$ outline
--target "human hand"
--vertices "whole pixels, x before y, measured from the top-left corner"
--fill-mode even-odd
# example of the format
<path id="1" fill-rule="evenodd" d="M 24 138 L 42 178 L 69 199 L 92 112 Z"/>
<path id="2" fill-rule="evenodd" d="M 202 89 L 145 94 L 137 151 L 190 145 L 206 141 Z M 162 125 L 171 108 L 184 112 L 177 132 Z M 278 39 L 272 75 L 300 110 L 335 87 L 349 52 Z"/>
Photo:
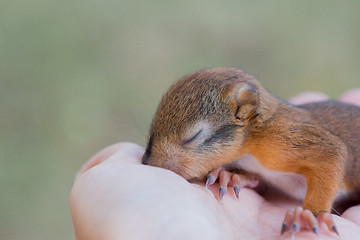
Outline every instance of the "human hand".
<path id="1" fill-rule="evenodd" d="M 119 143 L 104 149 L 87 162 L 77 178 L 70 196 L 70 207 L 72 215 L 77 239 L 212 239 L 279 239 L 282 221 L 286 211 L 302 204 L 285 200 L 268 201 L 250 189 L 242 189 L 239 196 L 239 200 L 235 198 L 232 189 L 228 188 L 228 193 L 224 195 L 223 201 L 219 202 L 214 196 L 218 195 L 217 186 L 211 186 L 209 191 L 204 188 L 203 184 L 189 183 L 181 177 L 170 171 L 141 164 L 143 149 L 135 144 L 125 143 Z M 348 209 L 341 217 L 333 216 L 336 223 L 342 239 L 356 239 L 360 233 L 360 205 Z M 319 239 L 311 231 L 303 230 L 296 234 L 296 239 Z M 320 231 L 322 239 L 332 239 L 336 237 L 323 226 Z M 360 103 L 360 90 L 357 97 L 352 97 L 355 103 Z M 291 238 L 291 234 L 284 233 L 283 239 Z"/>

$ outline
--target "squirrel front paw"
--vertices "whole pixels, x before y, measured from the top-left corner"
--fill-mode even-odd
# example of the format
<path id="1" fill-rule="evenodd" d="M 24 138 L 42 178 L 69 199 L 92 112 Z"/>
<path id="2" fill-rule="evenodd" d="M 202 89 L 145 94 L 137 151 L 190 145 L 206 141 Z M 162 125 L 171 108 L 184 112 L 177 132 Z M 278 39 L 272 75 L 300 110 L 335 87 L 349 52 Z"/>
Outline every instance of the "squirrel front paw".
<path id="1" fill-rule="evenodd" d="M 229 171 L 225 170 L 225 168 L 221 166 L 217 168 L 210 172 L 207 178 L 206 183 L 206 187 L 213 184 L 218 180 L 219 182 L 219 197 L 221 201 L 223 197 L 227 190 L 228 185 L 229 186 L 233 187 L 235 194 L 236 197 L 239 198 L 239 193 L 240 189 L 245 187 L 252 188 L 256 187 L 258 185 L 259 181 L 256 175 L 248 173 L 240 173 L 235 170 L 233 171 Z"/>
<path id="2" fill-rule="evenodd" d="M 310 210 L 301 208 L 302 207 L 298 207 L 293 211 L 289 210 L 286 214 L 282 226 L 281 231 L 281 235 L 288 231 L 291 231 L 292 238 L 294 239 L 296 233 L 300 231 L 301 228 L 309 228 L 320 238 L 319 229 L 319 225 L 323 223 L 327 225 L 328 229 L 333 232 L 339 236 L 336 226 L 330 213 L 328 212 L 321 212 L 315 217 L 313 213 Z"/>

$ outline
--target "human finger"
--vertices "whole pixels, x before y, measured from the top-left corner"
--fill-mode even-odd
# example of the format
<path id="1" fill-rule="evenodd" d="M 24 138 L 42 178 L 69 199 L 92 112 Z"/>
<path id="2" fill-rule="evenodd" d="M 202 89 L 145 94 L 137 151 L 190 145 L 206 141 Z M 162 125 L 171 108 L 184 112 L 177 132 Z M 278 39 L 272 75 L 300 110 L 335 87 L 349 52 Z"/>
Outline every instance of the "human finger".
<path id="1" fill-rule="evenodd" d="M 144 151 L 143 148 L 136 144 L 127 142 L 120 142 L 122 143 L 117 143 L 107 147 L 103 149 L 91 157 L 81 168 L 78 174 L 77 173 L 77 177 L 93 167 L 109 159 L 109 160 L 113 159 L 114 155 L 118 156 L 117 157 L 129 155 L 133 155 L 136 157 L 134 158 L 121 158 L 129 161 L 140 162 Z"/>
<path id="2" fill-rule="evenodd" d="M 300 93 L 289 99 L 289 102 L 295 105 L 297 105 L 315 102 L 324 101 L 329 99 L 329 97 L 325 94 L 320 92 L 312 91 L 308 91 L 306 92 Z"/>
<path id="3" fill-rule="evenodd" d="M 354 89 L 347 91 L 341 95 L 341 97 L 339 99 L 340 101 L 356 105 L 360 106 L 360 88 L 356 89 Z"/>

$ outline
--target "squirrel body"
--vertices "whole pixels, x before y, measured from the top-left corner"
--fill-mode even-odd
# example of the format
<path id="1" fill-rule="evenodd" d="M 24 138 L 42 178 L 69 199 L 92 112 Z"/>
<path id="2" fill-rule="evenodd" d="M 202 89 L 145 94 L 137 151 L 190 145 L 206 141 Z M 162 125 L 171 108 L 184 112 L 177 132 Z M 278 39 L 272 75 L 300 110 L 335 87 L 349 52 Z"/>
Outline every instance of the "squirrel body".
<path id="1" fill-rule="evenodd" d="M 205 179 L 209 172 L 218 167 L 226 166 L 258 175 L 261 180 L 269 183 L 283 192 L 297 199 L 303 199 L 303 209 L 309 209 L 315 216 L 323 211 L 330 212 L 333 207 L 338 213 L 350 206 L 360 202 L 360 108 L 355 106 L 331 100 L 325 102 L 313 103 L 295 106 L 278 99 L 265 90 L 255 78 L 236 68 L 218 68 L 204 70 L 187 75 L 172 86 L 162 99 L 151 125 L 149 141 L 143 159 L 143 163 L 172 170 L 187 179 Z M 248 155 L 252 157 L 242 157 Z"/>

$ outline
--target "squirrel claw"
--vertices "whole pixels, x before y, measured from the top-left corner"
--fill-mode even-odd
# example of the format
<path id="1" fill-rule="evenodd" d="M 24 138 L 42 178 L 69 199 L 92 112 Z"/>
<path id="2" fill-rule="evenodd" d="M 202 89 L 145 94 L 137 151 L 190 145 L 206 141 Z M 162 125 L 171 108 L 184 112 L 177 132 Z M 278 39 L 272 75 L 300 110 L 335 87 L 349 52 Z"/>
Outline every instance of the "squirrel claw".
<path id="1" fill-rule="evenodd" d="M 219 198 L 221 201 L 224 195 L 227 191 L 228 186 L 232 186 L 235 194 L 236 198 L 239 199 L 239 195 L 240 189 L 244 187 L 248 187 L 252 188 L 258 185 L 258 179 L 251 174 L 245 173 L 237 173 L 225 170 L 224 167 L 219 167 L 211 171 L 207 177 L 205 186 L 206 188 L 211 185 L 213 185 L 218 179 L 219 183 Z"/>
<path id="2" fill-rule="evenodd" d="M 215 179 L 214 178 L 210 173 L 207 177 L 207 178 L 206 182 L 205 187 L 208 188 L 208 186 L 214 184 L 215 183 Z"/>
<path id="3" fill-rule="evenodd" d="M 219 187 L 219 197 L 221 201 L 223 198 L 224 193 L 226 192 L 226 188 L 222 187 Z"/>
<path id="4" fill-rule="evenodd" d="M 220 171 L 224 169 L 223 167 L 219 167 L 210 172 L 208 176 L 207 177 L 207 178 L 205 186 L 207 187 L 214 184 L 218 178 Z"/>
<path id="5" fill-rule="evenodd" d="M 331 231 L 332 231 L 338 235 L 339 237 L 340 235 L 337 229 L 336 225 L 334 225 L 331 227 Z"/>
<path id="6" fill-rule="evenodd" d="M 319 228 L 319 223 L 325 223 L 330 231 L 336 233 L 339 237 L 339 234 L 332 218 L 331 214 L 328 212 L 323 212 L 319 213 L 316 218 L 310 210 L 306 209 L 305 210 L 299 207 L 292 211 L 288 211 L 285 216 L 280 233 L 281 236 L 286 232 L 290 230 L 289 226 L 291 225 L 291 235 L 294 240 L 295 234 L 300 231 L 302 227 L 309 227 L 315 233 L 317 237 L 320 237 Z"/>
<path id="7" fill-rule="evenodd" d="M 320 212 L 317 216 L 318 221 L 321 222 L 325 223 L 330 231 L 335 233 L 337 236 L 341 236 L 340 235 L 338 231 L 334 221 L 331 214 L 328 212 Z"/>
<path id="8" fill-rule="evenodd" d="M 233 187 L 235 194 L 236 198 L 239 199 L 239 195 L 240 187 L 237 185 L 233 186 Z"/>

